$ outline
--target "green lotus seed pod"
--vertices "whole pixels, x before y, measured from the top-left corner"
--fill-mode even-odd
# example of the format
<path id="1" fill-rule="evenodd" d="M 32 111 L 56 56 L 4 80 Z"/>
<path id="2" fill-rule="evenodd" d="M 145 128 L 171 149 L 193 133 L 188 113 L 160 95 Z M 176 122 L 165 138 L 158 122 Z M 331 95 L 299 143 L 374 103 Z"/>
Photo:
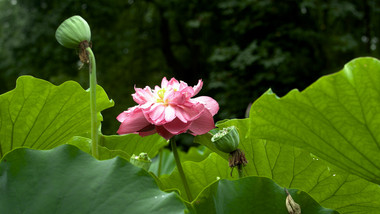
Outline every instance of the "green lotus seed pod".
<path id="1" fill-rule="evenodd" d="M 86 41 L 90 42 L 91 40 L 91 33 L 90 28 L 87 22 L 81 17 L 77 15 L 76 15 L 67 19 L 60 25 L 56 31 L 55 36 L 58 42 L 65 47 L 74 49 L 79 47 L 79 44 L 84 41 Z"/>
<path id="2" fill-rule="evenodd" d="M 218 149 L 226 153 L 230 153 L 234 151 L 238 148 L 239 142 L 240 141 L 239 134 L 235 126 L 231 126 L 231 127 L 224 128 L 214 135 L 211 140 L 217 148 Z"/>
<path id="3" fill-rule="evenodd" d="M 144 169 L 148 171 L 152 162 L 150 158 L 148 157 L 147 153 L 141 153 L 137 156 L 133 154 L 131 158 L 130 159 L 130 163 L 132 163 L 134 165 Z"/>

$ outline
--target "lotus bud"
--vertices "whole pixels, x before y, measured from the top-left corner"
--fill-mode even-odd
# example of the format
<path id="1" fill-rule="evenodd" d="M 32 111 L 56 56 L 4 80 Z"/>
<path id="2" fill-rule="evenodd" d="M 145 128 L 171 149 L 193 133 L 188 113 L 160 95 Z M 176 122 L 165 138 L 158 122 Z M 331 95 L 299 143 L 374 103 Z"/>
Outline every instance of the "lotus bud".
<path id="1" fill-rule="evenodd" d="M 239 144 L 240 138 L 239 139 L 239 134 L 235 126 L 229 126 L 231 127 L 224 128 L 214 135 L 211 140 L 217 148 L 218 149 L 226 153 L 231 153 L 237 150 Z"/>
<path id="2" fill-rule="evenodd" d="M 150 158 L 149 158 L 147 153 L 141 153 L 137 156 L 133 154 L 131 158 L 130 159 L 130 163 L 131 163 L 136 166 L 144 169 L 148 171 L 152 162 Z"/>
<path id="3" fill-rule="evenodd" d="M 87 22 L 81 17 L 77 15 L 76 15 L 67 19 L 60 25 L 56 31 L 55 36 L 58 42 L 65 47 L 74 49 L 78 48 L 80 44 L 84 41 L 90 42 L 91 40 L 91 33 L 90 28 Z"/>

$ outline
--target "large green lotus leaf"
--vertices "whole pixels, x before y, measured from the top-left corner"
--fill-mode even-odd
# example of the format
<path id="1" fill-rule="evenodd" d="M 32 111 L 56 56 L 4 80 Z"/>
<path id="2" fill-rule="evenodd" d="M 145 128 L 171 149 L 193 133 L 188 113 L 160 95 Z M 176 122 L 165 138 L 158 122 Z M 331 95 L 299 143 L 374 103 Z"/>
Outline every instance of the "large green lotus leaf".
<path id="1" fill-rule="evenodd" d="M 34 150 L 23 148 L 16 149 L 5 156 L 0 164 L 0 213 L 80 213 L 166 213 L 184 213 L 185 206 L 176 193 L 166 193 L 159 190 L 153 178 L 144 170 L 134 166 L 123 159 L 118 157 L 109 160 L 99 161 L 88 154 L 71 145 L 63 145 L 50 150 Z"/>
<path id="2" fill-rule="evenodd" d="M 373 58 L 358 58 L 345 65 L 343 70 L 335 74 L 323 77 L 302 92 L 295 90 L 280 98 L 270 91 L 265 94 L 254 103 L 251 109 L 250 116 L 252 120 L 252 136 L 259 138 L 299 147 L 311 152 L 317 156 L 351 173 L 375 183 L 380 184 L 380 85 L 380 61 Z"/>
<path id="3" fill-rule="evenodd" d="M 288 213 L 285 203 L 287 194 L 284 189 L 268 178 L 258 177 L 248 177 L 241 179 L 232 181 L 223 179 L 214 183 L 205 189 L 193 203 L 192 203 L 198 214 L 210 214 L 217 213 L 219 214 L 228 213 Z M 290 189 L 288 190 L 295 202 L 301 206 L 302 213 L 337 213 L 337 212 L 322 207 L 308 195 L 304 192 Z"/>
<path id="4" fill-rule="evenodd" d="M 104 147 L 112 151 L 122 151 L 126 153 L 128 160 L 133 154 L 137 155 L 143 152 L 147 153 L 150 158 L 155 157 L 161 148 L 167 145 L 167 141 L 163 138 L 157 134 L 152 135 L 144 137 L 142 137 L 137 134 L 129 134 L 125 135 L 115 135 L 107 136 L 103 135 L 101 136 L 99 144 Z"/>
<path id="5" fill-rule="evenodd" d="M 26 147 L 38 149 L 48 149 L 62 144 L 72 137 L 90 131 L 90 113 L 89 92 L 82 89 L 80 85 L 73 81 L 64 82 L 62 85 L 56 86 L 46 81 L 29 76 L 20 76 L 17 81 L 16 88 L 10 92 L 0 95 L 0 157 L 12 150 L 19 147 Z M 97 85 L 97 110 L 101 111 L 109 107 L 113 106 L 113 101 L 110 101 L 103 89 Z"/>
<path id="6" fill-rule="evenodd" d="M 255 139 L 250 130 L 251 123 L 249 119 L 236 119 L 225 122 L 218 125 L 220 128 L 234 125 L 238 128 L 241 141 L 238 147 L 245 152 L 248 163 L 244 170 L 245 176 L 257 176 L 270 178 L 282 187 L 298 189 L 306 192 L 312 196 L 315 200 L 323 206 L 339 211 L 341 213 L 377 213 L 380 208 L 380 187 L 377 185 L 351 174 L 341 171 L 335 171 L 329 167 L 327 163 L 312 155 L 304 150 L 284 144 Z M 207 146 L 211 143 L 210 137 L 202 136 L 197 136 L 195 141 Z M 213 151 L 214 147 L 208 147 Z M 226 160 L 228 156 L 222 156 Z"/>

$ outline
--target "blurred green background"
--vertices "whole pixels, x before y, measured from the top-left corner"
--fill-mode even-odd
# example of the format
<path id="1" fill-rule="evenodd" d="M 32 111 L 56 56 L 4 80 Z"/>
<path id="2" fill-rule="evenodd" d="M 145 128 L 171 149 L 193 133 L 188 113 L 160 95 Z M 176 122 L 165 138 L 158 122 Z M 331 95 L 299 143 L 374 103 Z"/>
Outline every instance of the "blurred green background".
<path id="1" fill-rule="evenodd" d="M 201 95 L 211 96 L 219 102 L 221 108 L 215 120 L 230 118 L 244 118 L 248 105 L 271 87 L 280 97 L 293 88 L 303 89 L 323 75 L 340 70 L 346 62 L 356 57 L 363 56 L 379 57 L 380 3 L 375 0 L 355 0 L 349 1 L 327 0 L 302 0 L 298 1 L 250 0 L 122 0 L 0 0 L 0 93 L 14 89 L 17 77 L 21 75 L 30 75 L 48 80 L 58 85 L 68 80 L 78 81 L 84 88 L 88 88 L 88 75 L 87 68 L 79 69 L 80 63 L 75 51 L 60 46 L 55 39 L 55 31 L 61 22 L 73 15 L 79 15 L 86 19 L 92 30 L 93 49 L 96 56 L 98 72 L 98 82 L 115 102 L 115 107 L 104 111 L 103 134 L 115 134 L 119 124 L 115 118 L 121 112 L 134 105 L 131 95 L 134 85 L 141 87 L 159 85 L 163 76 L 172 77 L 185 81 L 190 85 L 195 85 L 199 79 L 203 79 L 204 85 Z"/>

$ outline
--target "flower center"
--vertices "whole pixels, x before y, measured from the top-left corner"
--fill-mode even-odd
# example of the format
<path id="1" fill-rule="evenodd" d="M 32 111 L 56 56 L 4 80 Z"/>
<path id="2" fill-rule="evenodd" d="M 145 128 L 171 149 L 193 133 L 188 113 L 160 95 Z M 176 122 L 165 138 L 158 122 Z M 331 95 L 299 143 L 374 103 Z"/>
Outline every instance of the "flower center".
<path id="1" fill-rule="evenodd" d="M 164 100 L 164 95 L 166 91 L 166 90 L 167 89 L 163 88 L 157 91 L 158 98 L 159 97 L 156 102 L 160 103 L 164 103 L 164 102 L 163 98 Z"/>

